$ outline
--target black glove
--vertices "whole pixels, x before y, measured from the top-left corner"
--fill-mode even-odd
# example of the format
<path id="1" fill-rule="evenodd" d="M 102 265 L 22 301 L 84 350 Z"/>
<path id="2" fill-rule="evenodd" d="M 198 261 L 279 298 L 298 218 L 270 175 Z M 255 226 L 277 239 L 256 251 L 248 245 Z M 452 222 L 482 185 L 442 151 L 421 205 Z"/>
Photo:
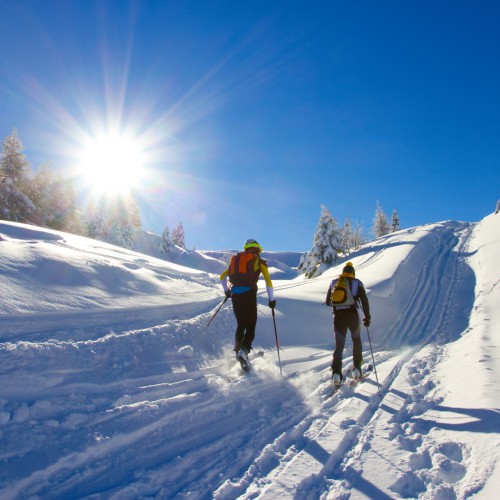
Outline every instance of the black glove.
<path id="1" fill-rule="evenodd" d="M 271 300 L 273 301 L 269 301 L 269 306 L 272 310 L 273 309 L 276 307 L 276 300 Z"/>
<path id="2" fill-rule="evenodd" d="M 229 290 L 225 291 L 226 300 L 227 299 L 231 298 L 232 294 L 231 290 Z"/>
<path id="3" fill-rule="evenodd" d="M 364 317 L 363 323 L 365 327 L 369 327 L 371 322 L 371 318 L 370 317 L 366 317 L 365 319 Z"/>

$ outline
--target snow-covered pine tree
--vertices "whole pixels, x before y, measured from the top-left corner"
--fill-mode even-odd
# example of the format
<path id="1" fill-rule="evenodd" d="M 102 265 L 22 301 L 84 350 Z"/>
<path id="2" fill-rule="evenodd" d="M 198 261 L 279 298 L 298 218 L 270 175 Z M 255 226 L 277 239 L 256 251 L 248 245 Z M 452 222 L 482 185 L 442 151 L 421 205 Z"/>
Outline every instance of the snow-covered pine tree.
<path id="1" fill-rule="evenodd" d="M 33 223 L 39 226 L 47 226 L 48 211 L 45 206 L 50 199 L 50 192 L 49 187 L 51 180 L 51 172 L 49 164 L 43 164 L 40 168 L 30 185 L 28 195 L 34 204 L 35 206 L 35 212 L 31 217 Z"/>
<path id="2" fill-rule="evenodd" d="M 338 258 L 338 253 L 342 251 L 342 237 L 341 230 L 338 226 L 336 221 L 326 207 L 322 205 L 321 212 L 311 250 L 303 255 L 299 264 L 299 273 L 305 273 L 308 278 L 320 275 L 325 270 Z"/>
<path id="3" fill-rule="evenodd" d="M 23 146 L 17 134 L 15 128 L 11 135 L 4 139 L 0 160 L 0 218 L 12 221 L 21 222 L 28 222 L 35 211 L 35 207 L 30 197 L 26 194 L 29 187 L 29 178 L 31 171 L 30 166 L 23 153 Z"/>
<path id="4" fill-rule="evenodd" d="M 166 254 L 170 252 L 169 247 L 171 243 L 170 235 L 168 226 L 167 225 L 163 231 L 161 239 L 159 246 L 159 252 Z"/>
<path id="5" fill-rule="evenodd" d="M 129 194 L 113 198 L 101 197 L 96 208 L 90 202 L 87 208 L 86 219 L 87 232 L 89 237 L 108 242 L 126 248 L 133 249 L 133 235 L 141 226 L 140 211 L 133 195 Z"/>
<path id="6" fill-rule="evenodd" d="M 342 253 L 345 255 L 349 254 L 353 246 L 353 230 L 351 221 L 349 216 L 347 216 L 344 222 L 344 224 L 341 230 L 341 241 Z"/>
<path id="7" fill-rule="evenodd" d="M 344 223 L 343 227 L 341 229 L 341 250 L 344 255 L 345 256 L 354 251 L 358 250 L 364 241 L 363 233 L 363 229 L 361 225 L 356 221 L 352 222 L 349 216 L 347 216 Z"/>
<path id="8" fill-rule="evenodd" d="M 352 249 L 355 251 L 359 250 L 359 249 L 363 243 L 364 243 L 365 239 L 363 235 L 363 227 L 358 223 L 356 223 L 353 230 L 352 237 Z"/>
<path id="9" fill-rule="evenodd" d="M 134 245 L 133 239 L 133 235 L 136 229 L 125 220 L 114 220 L 113 224 L 109 233 L 111 242 L 112 243 L 118 246 L 129 249 L 133 249 Z"/>
<path id="10" fill-rule="evenodd" d="M 107 207 L 104 198 L 101 198 L 96 207 L 91 199 L 88 205 L 84 217 L 84 225 L 86 226 L 87 234 L 90 238 L 101 240 L 106 239 L 107 233 L 107 219 L 108 221 Z"/>
<path id="11" fill-rule="evenodd" d="M 172 240 L 174 244 L 184 249 L 186 248 L 185 241 L 185 236 L 184 229 L 181 221 L 179 224 L 176 228 L 173 229 L 172 234 Z"/>
<path id="12" fill-rule="evenodd" d="M 141 226 L 141 220 L 139 208 L 133 195 L 130 193 L 109 200 L 108 221 L 107 226 L 112 229 L 107 233 L 111 238 L 111 243 L 129 249 L 133 249 L 134 245 L 133 240 L 133 235 Z"/>
<path id="13" fill-rule="evenodd" d="M 388 220 L 379 203 L 377 201 L 375 216 L 373 220 L 372 232 L 376 238 L 383 236 L 391 232 L 391 226 Z"/>
<path id="14" fill-rule="evenodd" d="M 396 232 L 396 231 L 400 230 L 400 226 L 399 217 L 397 212 L 395 208 L 393 211 L 392 218 L 392 223 L 391 221 L 392 228 L 392 232 Z"/>
<path id="15" fill-rule="evenodd" d="M 65 231 L 74 234 L 85 236 L 87 236 L 87 232 L 84 223 L 84 214 L 79 208 L 75 208 L 69 215 L 66 224 Z"/>
<path id="16" fill-rule="evenodd" d="M 298 269 L 298 274 L 302 274 L 306 273 L 307 269 L 308 269 L 310 260 L 308 250 L 301 255 L 299 262 Z"/>
<path id="17" fill-rule="evenodd" d="M 54 171 L 49 164 L 44 164 L 35 176 L 30 186 L 29 193 L 30 197 L 33 201 L 36 209 L 33 220 L 36 224 L 58 230 L 69 230 L 75 227 L 76 197 L 71 179 L 64 176 L 60 170 Z"/>

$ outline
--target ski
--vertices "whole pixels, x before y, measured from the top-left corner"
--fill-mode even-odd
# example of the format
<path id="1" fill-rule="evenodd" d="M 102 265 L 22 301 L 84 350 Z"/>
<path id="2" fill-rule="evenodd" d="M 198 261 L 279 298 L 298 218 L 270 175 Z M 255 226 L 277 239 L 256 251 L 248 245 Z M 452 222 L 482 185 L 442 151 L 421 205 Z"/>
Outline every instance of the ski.
<path id="1" fill-rule="evenodd" d="M 334 395 L 338 392 L 344 387 L 354 388 L 360 383 L 364 382 L 370 375 L 373 371 L 373 366 L 369 363 L 365 368 L 363 374 L 361 378 L 357 379 L 352 378 L 352 368 L 347 369 L 344 373 L 340 384 L 334 384 L 333 379 L 333 373 L 332 376 L 331 384 L 333 390 L 331 395 Z"/>
<path id="2" fill-rule="evenodd" d="M 332 374 L 332 378 L 331 383 L 333 390 L 333 394 L 337 393 L 342 387 L 347 380 L 347 379 L 351 377 L 351 369 L 347 369 L 344 373 L 341 381 L 338 385 L 333 382 L 333 372 Z"/>
<path id="3" fill-rule="evenodd" d="M 248 358 L 246 359 L 242 356 L 236 355 L 236 358 L 238 362 L 239 362 L 242 369 L 245 373 L 249 371 L 250 371 L 251 367 L 250 361 Z M 265 353 L 264 352 L 263 350 L 258 350 L 260 351 L 255 352 L 255 357 L 263 357 Z"/>
<path id="4" fill-rule="evenodd" d="M 365 368 L 361 377 L 356 379 L 352 378 L 352 379 L 349 383 L 349 387 L 354 387 L 363 382 L 368 378 L 373 371 L 373 366 L 372 364 L 368 364 Z"/>

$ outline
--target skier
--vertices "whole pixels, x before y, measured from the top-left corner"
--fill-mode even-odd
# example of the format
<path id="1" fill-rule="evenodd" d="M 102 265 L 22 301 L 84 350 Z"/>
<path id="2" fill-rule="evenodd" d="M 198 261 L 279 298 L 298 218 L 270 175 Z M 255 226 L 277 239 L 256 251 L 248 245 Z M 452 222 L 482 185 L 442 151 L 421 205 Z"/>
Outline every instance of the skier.
<path id="1" fill-rule="evenodd" d="M 358 379 L 362 377 L 362 356 L 361 327 L 357 307 L 360 301 L 364 315 L 363 323 L 367 328 L 370 324 L 371 320 L 369 304 L 363 283 L 355 277 L 355 271 L 351 262 L 347 262 L 340 276 L 332 281 L 327 293 L 326 302 L 326 306 L 333 306 L 333 322 L 335 338 L 335 349 L 333 355 L 332 372 L 333 370 L 333 381 L 335 385 L 340 385 L 342 378 L 342 357 L 346 338 L 347 330 L 350 329 L 353 345 L 353 378 Z M 345 279 L 347 294 L 351 300 L 345 300 L 345 304 L 337 304 L 333 303 L 332 299 L 337 283 L 340 279 Z"/>
<path id="2" fill-rule="evenodd" d="M 495 214 L 497 214 L 500 210 L 500 198 L 497 202 Z"/>
<path id="3" fill-rule="evenodd" d="M 273 287 L 266 261 L 260 258 L 262 248 L 256 240 L 248 239 L 244 245 L 244 251 L 237 254 L 232 257 L 228 268 L 220 276 L 221 283 L 227 298 L 231 298 L 237 325 L 234 349 L 237 358 L 245 369 L 248 364 L 248 354 L 252 348 L 257 320 L 257 282 L 261 273 L 265 279 L 267 293 L 269 301 L 268 305 L 272 310 L 277 306 L 274 298 Z M 230 289 L 227 281 L 228 277 L 232 286 Z"/>

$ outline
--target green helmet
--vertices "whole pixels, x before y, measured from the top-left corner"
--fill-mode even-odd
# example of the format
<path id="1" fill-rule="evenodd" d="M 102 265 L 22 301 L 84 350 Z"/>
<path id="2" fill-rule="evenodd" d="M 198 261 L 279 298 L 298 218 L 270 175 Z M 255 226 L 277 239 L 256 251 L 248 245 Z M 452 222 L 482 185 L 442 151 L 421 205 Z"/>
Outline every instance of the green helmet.
<path id="1" fill-rule="evenodd" d="M 255 248 L 260 252 L 258 253 L 262 252 L 262 248 L 258 242 L 256 240 L 252 239 L 249 239 L 245 241 L 244 248 L 245 250 L 253 248 Z"/>

